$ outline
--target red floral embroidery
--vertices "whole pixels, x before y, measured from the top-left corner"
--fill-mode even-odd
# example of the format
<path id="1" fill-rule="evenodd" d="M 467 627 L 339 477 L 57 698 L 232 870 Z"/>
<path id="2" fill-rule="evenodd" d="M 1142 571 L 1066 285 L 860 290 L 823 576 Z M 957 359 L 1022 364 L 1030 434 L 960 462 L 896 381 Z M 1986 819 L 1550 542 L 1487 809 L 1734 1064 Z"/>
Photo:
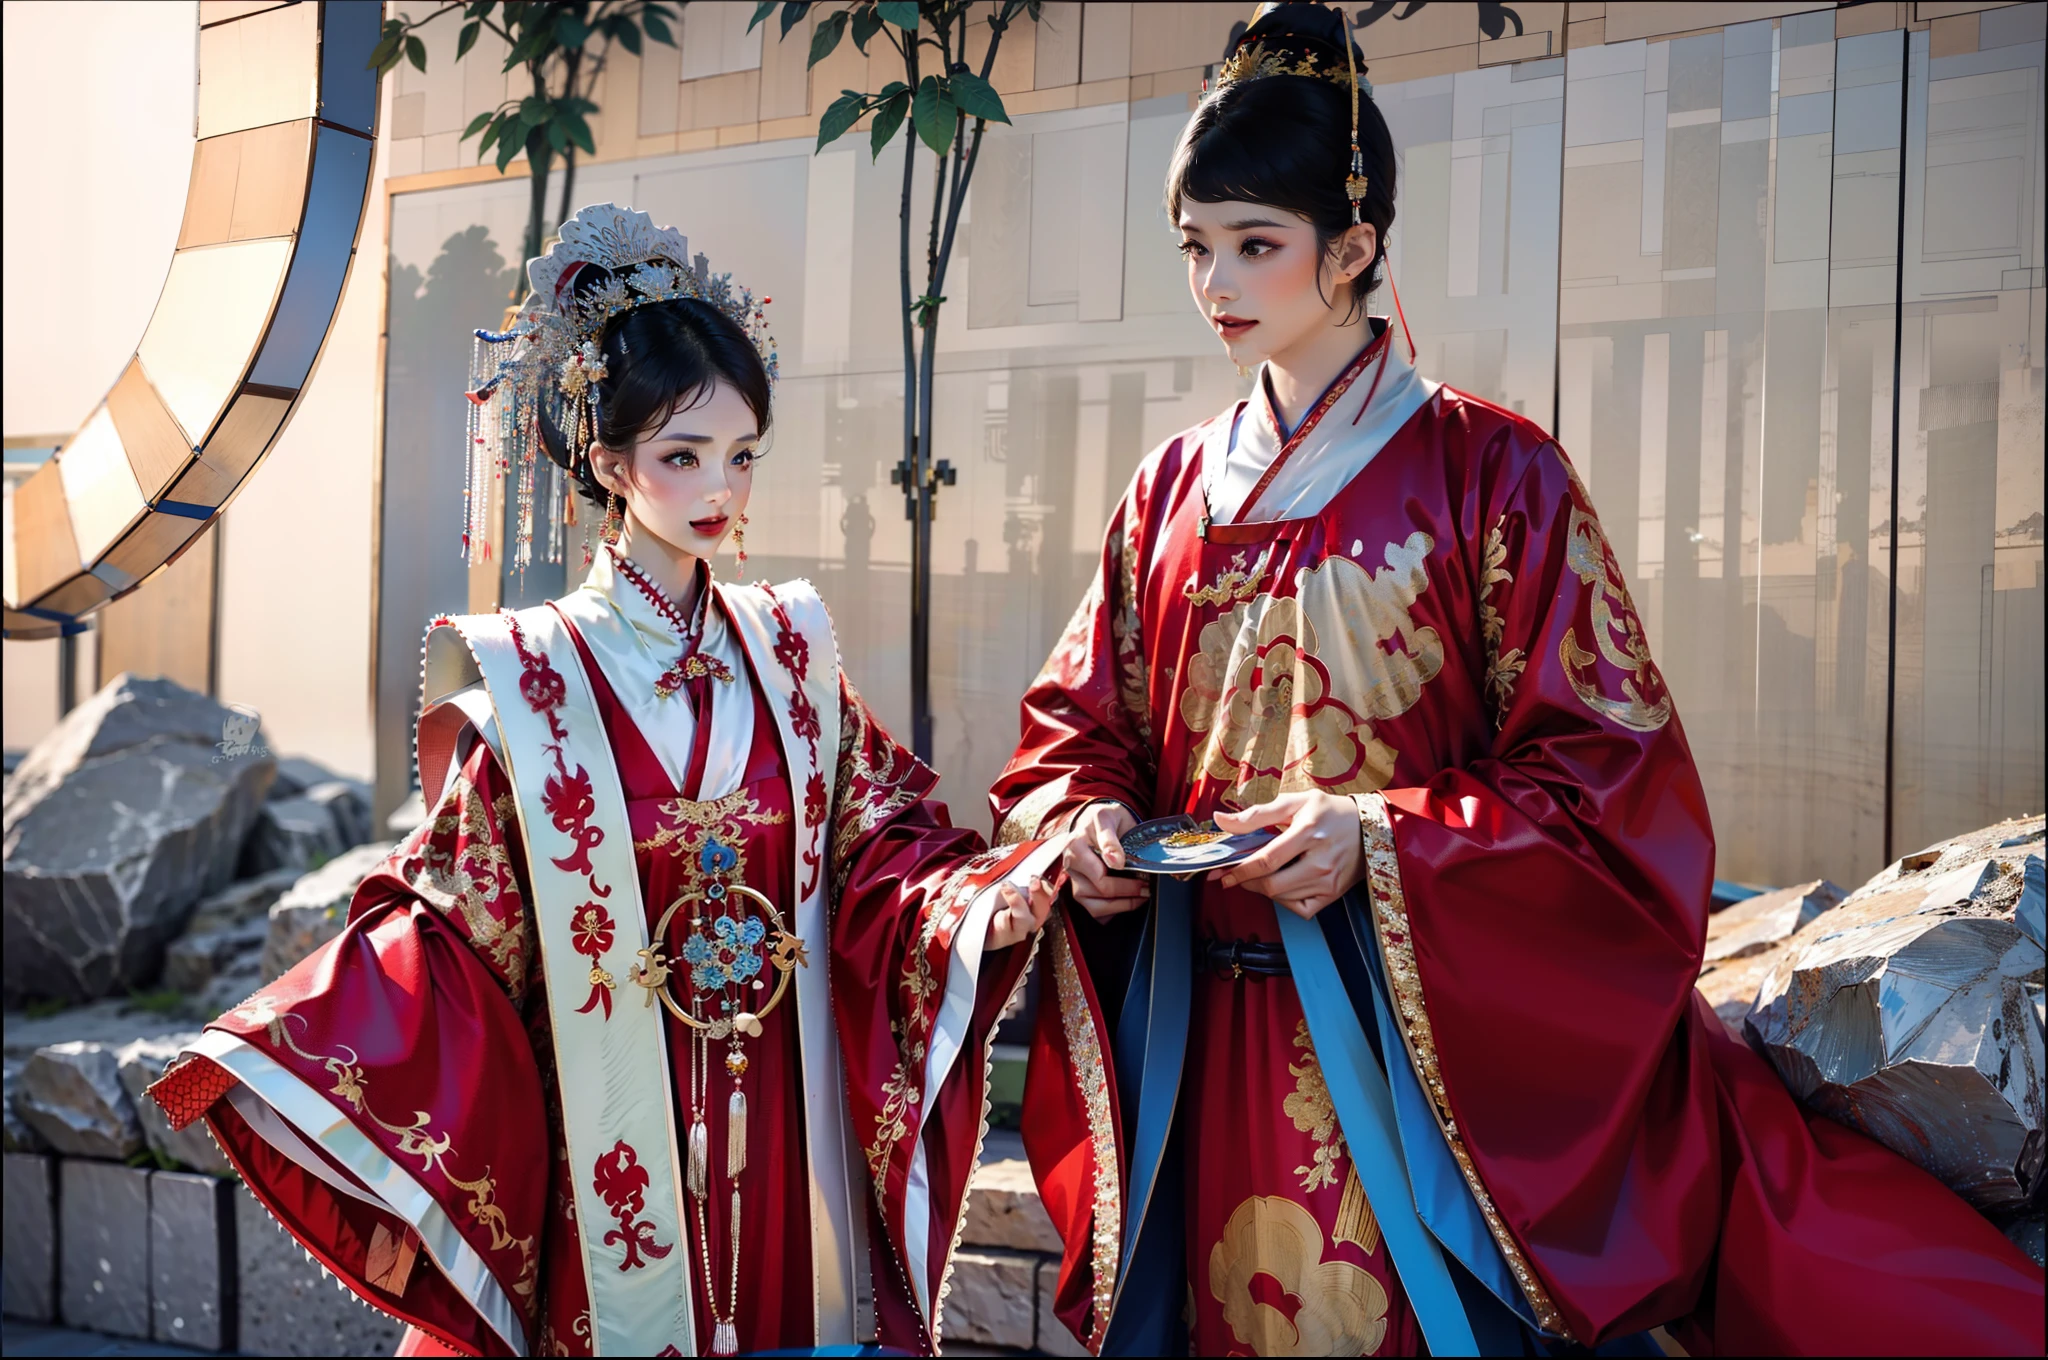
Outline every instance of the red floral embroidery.
<path id="1" fill-rule="evenodd" d="M 611 949 L 615 938 L 615 921 L 601 905 L 591 901 L 579 910 L 572 921 L 572 949 L 591 960 L 589 976 L 591 995 L 576 1013 L 588 1013 L 601 1004 L 606 1018 L 610 1018 L 615 978 L 600 963 L 602 956 Z"/>
<path id="2" fill-rule="evenodd" d="M 805 789 L 805 814 L 813 830 L 811 846 L 802 856 L 807 872 L 807 881 L 802 895 L 807 898 L 816 885 L 822 856 L 819 831 L 824 823 L 827 806 L 827 790 L 824 776 L 821 770 L 814 769 Z"/>
<path id="3" fill-rule="evenodd" d="M 546 718 L 552 738 L 559 743 L 567 736 L 558 712 L 566 700 L 566 686 L 563 678 L 546 657 L 530 648 L 515 615 L 506 610 L 515 648 L 522 664 L 520 691 L 532 711 Z"/>
<path id="4" fill-rule="evenodd" d="M 794 629 L 785 611 L 778 601 L 774 606 L 774 611 L 780 625 L 778 636 L 774 649 L 775 658 L 800 682 L 805 678 L 809 655 L 808 639 Z"/>
<path id="5" fill-rule="evenodd" d="M 655 1224 L 639 1219 L 650 1180 L 648 1172 L 640 1166 L 635 1150 L 622 1139 L 612 1149 L 599 1157 L 594 1167 L 593 1188 L 604 1201 L 620 1226 L 604 1234 L 604 1244 L 623 1246 L 625 1255 L 619 1266 L 620 1272 L 647 1265 L 640 1252 L 658 1259 L 668 1257 L 674 1246 L 655 1241 Z"/>
<path id="6" fill-rule="evenodd" d="M 799 896 L 807 899 L 816 887 L 823 858 L 821 845 L 826 799 L 824 781 L 817 751 L 822 728 L 819 712 L 805 692 L 803 686 L 809 658 L 809 642 L 796 628 L 772 588 L 765 588 L 778 626 L 778 636 L 772 654 L 796 681 L 790 702 L 792 731 L 807 743 L 812 774 L 805 791 L 805 809 L 811 832 L 811 845 L 801 856 L 808 876 Z"/>
<path id="7" fill-rule="evenodd" d="M 818 711 L 800 687 L 793 694 L 790 702 L 792 731 L 806 741 L 814 752 L 822 730 Z"/>
<path id="8" fill-rule="evenodd" d="M 589 824 L 596 808 L 591 778 L 581 766 L 570 772 L 562 764 L 557 751 L 557 773 L 547 776 L 543 791 L 543 805 L 549 813 L 554 827 L 570 837 L 575 847 L 568 856 L 550 858 L 563 871 L 592 875 L 590 851 L 605 840 L 603 828 Z M 593 880 L 592 889 L 598 896 L 609 896 L 609 888 L 597 886 Z"/>

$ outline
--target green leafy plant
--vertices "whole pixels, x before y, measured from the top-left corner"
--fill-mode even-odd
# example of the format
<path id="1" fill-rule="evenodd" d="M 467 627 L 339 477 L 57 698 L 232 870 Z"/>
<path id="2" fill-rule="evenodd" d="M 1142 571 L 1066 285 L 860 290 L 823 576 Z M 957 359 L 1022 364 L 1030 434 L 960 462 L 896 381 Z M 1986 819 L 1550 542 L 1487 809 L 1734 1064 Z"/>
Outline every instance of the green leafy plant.
<path id="1" fill-rule="evenodd" d="M 521 259 L 537 257 L 549 231 L 546 200 L 552 163 L 559 157 L 564 172 L 555 224 L 571 215 L 578 154 L 596 154 L 588 118 L 600 109 L 590 96 L 614 41 L 637 57 L 646 39 L 672 46 L 677 43 L 672 28 L 681 7 L 652 0 L 475 0 L 444 4 L 417 21 L 404 14 L 386 20 L 368 64 L 383 74 L 405 59 L 425 73 L 428 52 L 417 31 L 459 10 L 463 22 L 457 38 L 456 61 L 464 59 L 486 28 L 509 45 L 502 71 L 524 68 L 532 91 L 474 116 L 461 138 L 478 137 L 478 161 L 495 150 L 495 165 L 502 175 L 522 149 L 527 153 L 531 183 L 528 220 Z"/>
<path id="2" fill-rule="evenodd" d="M 186 994 L 174 988 L 164 988 L 150 991 L 135 991 L 128 994 L 127 1003 L 129 1008 L 164 1016 L 175 1016 L 185 1013 L 191 1001 Z"/>
<path id="3" fill-rule="evenodd" d="M 904 379 L 903 455 L 891 477 L 905 494 L 906 519 L 912 519 L 912 746 L 922 759 L 932 756 L 929 656 L 931 526 L 938 488 L 956 480 L 949 461 L 933 458 L 930 438 L 937 329 L 960 213 L 974 174 L 987 123 L 1011 121 L 989 78 L 1005 35 L 1020 16 L 1040 20 L 1040 0 L 1000 0 L 978 17 L 970 0 L 850 0 L 819 14 L 811 34 L 808 65 L 815 68 L 849 38 L 864 56 L 878 38 L 899 58 L 902 76 L 873 91 L 845 90 L 822 113 L 816 148 L 821 151 L 872 113 L 868 144 L 874 159 L 903 131 L 903 168 L 899 217 L 899 266 Z M 930 152 L 934 188 L 925 245 L 922 288 L 913 294 L 912 193 L 920 143 Z M 785 39 L 809 13 L 829 7 L 799 0 L 759 0 L 749 28 L 759 25 L 780 9 L 780 38 Z M 977 72 L 967 61 L 972 23 L 986 22 L 989 38 Z"/>

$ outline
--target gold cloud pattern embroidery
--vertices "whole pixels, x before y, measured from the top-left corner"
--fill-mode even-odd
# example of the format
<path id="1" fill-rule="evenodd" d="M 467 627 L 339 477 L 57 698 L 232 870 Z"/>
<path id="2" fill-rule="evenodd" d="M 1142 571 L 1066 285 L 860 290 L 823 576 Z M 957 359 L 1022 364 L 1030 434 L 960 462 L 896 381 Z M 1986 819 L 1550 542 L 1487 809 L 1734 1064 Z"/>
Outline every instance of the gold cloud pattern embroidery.
<path id="1" fill-rule="evenodd" d="M 1385 545 L 1385 567 L 1370 571 L 1347 557 L 1335 556 L 1296 574 L 1294 596 L 1255 595 L 1203 627 L 1190 665 L 1179 711 L 1190 730 L 1204 739 L 1192 772 L 1231 781 L 1227 802 L 1254 807 L 1283 792 L 1319 789 L 1340 794 L 1378 791 L 1391 779 L 1397 752 L 1374 734 L 1372 723 L 1406 713 L 1443 666 L 1443 644 L 1435 629 L 1414 623 L 1412 607 L 1429 585 L 1426 562 L 1435 542 L 1419 530 L 1402 543 Z"/>
<path id="2" fill-rule="evenodd" d="M 1661 729 L 1671 718 L 1672 703 L 1653 661 L 1639 620 L 1597 518 L 1581 509 L 1575 499 L 1567 527 L 1567 564 L 1583 584 L 1591 587 L 1592 639 L 1599 656 L 1585 650 L 1579 643 L 1576 628 L 1567 630 L 1559 646 L 1559 659 L 1573 691 L 1589 710 L 1630 730 L 1646 733 Z M 1621 682 L 1622 698 L 1609 697 L 1601 688 L 1598 661 L 1602 659 L 1627 675 Z M 1646 696 L 1658 694 L 1654 703 Z"/>
<path id="3" fill-rule="evenodd" d="M 1323 1231 L 1308 1210 L 1286 1198 L 1253 1196 L 1244 1200 L 1232 1214 L 1208 1258 L 1209 1287 L 1237 1341 L 1260 1356 L 1368 1356 L 1376 1353 L 1387 1335 L 1388 1296 L 1378 1280 L 1362 1267 L 1341 1259 L 1323 1260 Z M 1299 1304 L 1292 1317 L 1254 1296 L 1252 1281 L 1263 1274 Z"/>

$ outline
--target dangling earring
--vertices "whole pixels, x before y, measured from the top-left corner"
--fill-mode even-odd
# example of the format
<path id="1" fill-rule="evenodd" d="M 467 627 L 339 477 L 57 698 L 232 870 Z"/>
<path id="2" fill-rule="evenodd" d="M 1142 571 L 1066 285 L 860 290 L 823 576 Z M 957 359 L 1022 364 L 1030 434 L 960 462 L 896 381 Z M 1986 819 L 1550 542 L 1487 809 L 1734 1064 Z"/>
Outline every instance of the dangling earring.
<path id="1" fill-rule="evenodd" d="M 744 580 L 746 575 L 747 552 L 745 545 L 745 528 L 748 522 L 748 516 L 743 512 L 740 516 L 738 525 L 734 529 L 733 539 L 736 553 L 738 579 Z"/>
<path id="2" fill-rule="evenodd" d="M 606 514 L 599 533 L 600 540 L 607 546 L 615 546 L 621 536 L 623 525 L 620 500 L 615 492 L 608 492 Z"/>

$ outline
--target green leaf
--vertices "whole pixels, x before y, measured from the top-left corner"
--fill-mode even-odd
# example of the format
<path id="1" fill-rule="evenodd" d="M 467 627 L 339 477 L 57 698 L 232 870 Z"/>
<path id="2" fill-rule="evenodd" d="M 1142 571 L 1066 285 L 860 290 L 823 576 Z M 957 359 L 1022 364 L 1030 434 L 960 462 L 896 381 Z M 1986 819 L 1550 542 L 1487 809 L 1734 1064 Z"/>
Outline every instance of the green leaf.
<path id="1" fill-rule="evenodd" d="M 510 135 L 500 138 L 496 160 L 496 169 L 502 174 L 521 148 L 518 141 Z"/>
<path id="2" fill-rule="evenodd" d="M 966 116 L 995 122 L 1010 123 L 1000 97 L 986 80 L 971 72 L 959 72 L 948 78 L 948 87 L 955 103 Z"/>
<path id="3" fill-rule="evenodd" d="M 907 31 L 914 32 L 918 26 L 918 4 L 913 0 L 887 0 L 877 4 L 875 8 L 882 19 Z"/>
<path id="4" fill-rule="evenodd" d="M 531 127 L 545 124 L 553 115 L 553 106 L 549 100 L 536 96 L 529 96 L 521 100 L 519 108 L 519 115 L 521 122 Z"/>
<path id="5" fill-rule="evenodd" d="M 937 77 L 927 75 L 920 82 L 913 101 L 912 117 L 918 136 L 938 155 L 943 156 L 951 145 L 957 120 L 957 108 Z"/>
<path id="6" fill-rule="evenodd" d="M 624 22 L 616 33 L 620 42 L 632 55 L 639 56 L 642 50 L 640 30 L 630 22 Z M 672 40 L 669 45 L 674 46 Z"/>
<path id="7" fill-rule="evenodd" d="M 903 81 L 890 81 L 873 97 L 877 100 L 884 100 L 892 98 L 899 93 L 905 93 L 910 89 Z"/>
<path id="8" fill-rule="evenodd" d="M 830 16 L 818 25 L 813 33 L 807 66 L 813 67 L 830 56 L 841 40 L 847 28 L 848 16 L 847 11 L 840 11 Z"/>
<path id="9" fill-rule="evenodd" d="M 781 37 L 785 39 L 796 25 L 802 20 L 812 6 L 811 0 L 790 0 L 782 6 L 781 27 Z"/>
<path id="10" fill-rule="evenodd" d="M 642 22 L 647 36 L 665 45 L 676 46 L 673 34 L 665 20 L 651 12 L 643 16 Z"/>
<path id="11" fill-rule="evenodd" d="M 416 36 L 408 36 L 405 40 L 406 56 L 417 69 L 424 73 L 427 68 L 425 44 Z"/>
<path id="12" fill-rule="evenodd" d="M 864 112 L 865 97 L 855 91 L 845 91 L 842 96 L 831 104 L 821 118 L 818 139 L 814 151 L 821 150 L 846 132 Z"/>
<path id="13" fill-rule="evenodd" d="M 557 153 L 566 151 L 569 144 L 569 138 L 567 128 L 563 120 L 556 118 L 544 125 L 549 146 Z"/>
<path id="14" fill-rule="evenodd" d="M 552 28 L 555 39 L 564 48 L 571 50 L 580 50 L 590 33 L 589 26 L 574 14 L 564 11 L 554 17 Z"/>
<path id="15" fill-rule="evenodd" d="M 777 0 L 760 0 L 748 26 L 749 33 L 773 13 L 777 6 Z"/>
<path id="16" fill-rule="evenodd" d="M 867 51 L 867 44 L 882 27 L 883 21 L 872 7 L 865 7 L 852 12 L 851 27 L 853 39 L 857 48 L 865 55 Z"/>
<path id="17" fill-rule="evenodd" d="M 505 131 L 507 123 L 505 115 L 495 115 L 487 114 L 483 116 L 491 120 L 480 139 L 478 149 L 478 158 L 481 162 L 483 156 Z"/>
<path id="18" fill-rule="evenodd" d="M 366 69 L 375 69 L 381 71 L 388 68 L 393 63 L 400 46 L 401 36 L 392 34 L 387 31 L 374 47 L 366 64 Z"/>
<path id="19" fill-rule="evenodd" d="M 475 43 L 480 33 L 481 22 L 473 20 L 463 26 L 459 34 L 456 60 L 460 61 Z"/>
<path id="20" fill-rule="evenodd" d="M 871 129 L 871 155 L 877 159 L 881 151 L 893 137 L 909 111 L 910 101 L 909 91 L 898 82 L 892 82 L 898 91 L 883 101 L 876 109 Z"/>
<path id="21" fill-rule="evenodd" d="M 465 17 L 472 18 L 482 18 L 487 16 L 494 7 L 495 0 L 476 0 L 465 8 Z"/>
<path id="22" fill-rule="evenodd" d="M 569 109 L 564 105 L 558 105 L 557 122 L 564 126 L 570 140 L 588 155 L 595 156 L 594 136 L 587 122 L 579 111 Z"/>
<path id="23" fill-rule="evenodd" d="M 495 116 L 495 111 L 488 110 L 477 115 L 467 126 L 459 140 L 466 140 L 488 126 Z"/>

